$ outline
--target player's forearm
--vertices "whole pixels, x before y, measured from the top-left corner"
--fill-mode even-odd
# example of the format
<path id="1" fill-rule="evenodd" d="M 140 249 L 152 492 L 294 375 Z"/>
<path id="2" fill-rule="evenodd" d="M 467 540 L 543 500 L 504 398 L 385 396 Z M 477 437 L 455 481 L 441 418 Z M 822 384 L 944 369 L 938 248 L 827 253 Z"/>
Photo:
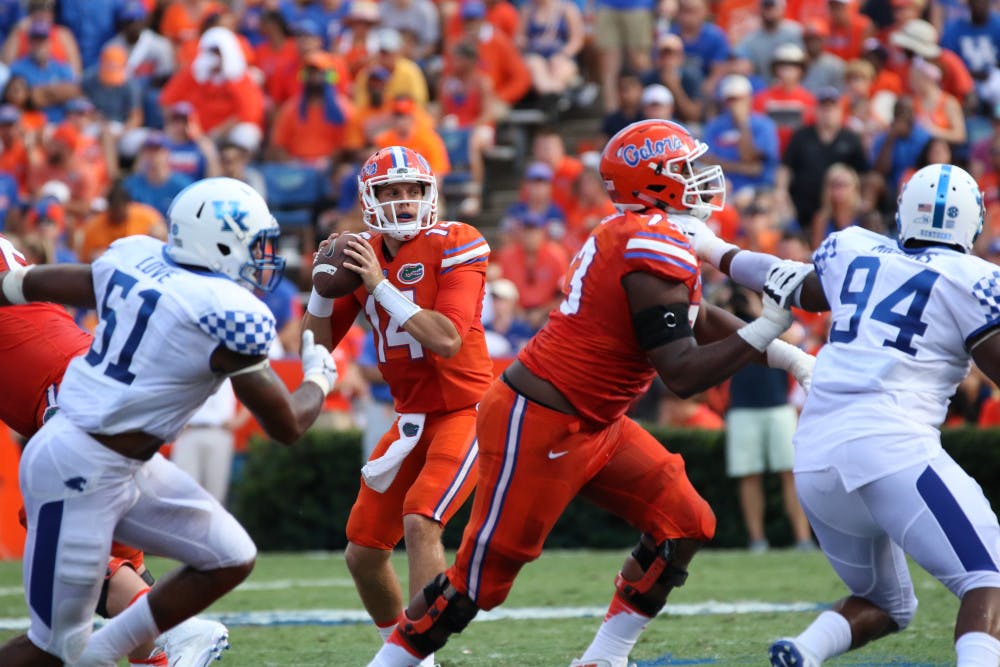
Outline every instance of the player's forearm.
<path id="1" fill-rule="evenodd" d="M 30 271 L 22 266 L 3 274 L 0 286 L 0 305 L 7 305 L 38 301 L 48 301 L 76 307 L 89 308 L 96 307 L 91 268 L 90 265 L 50 265 L 48 266 L 33 266 Z"/>
<path id="2" fill-rule="evenodd" d="M 686 348 L 681 348 L 682 342 L 665 346 L 651 352 L 650 357 L 658 373 L 670 391 L 682 398 L 687 398 L 719 384 L 745 365 L 761 359 L 761 353 L 749 345 L 737 335 L 731 335 L 721 340 L 705 345 L 690 345 Z"/>
<path id="3" fill-rule="evenodd" d="M 404 324 L 403 329 L 411 335 L 424 347 L 442 357 L 451 358 L 461 350 L 462 340 L 455 326 L 450 319 L 435 310 L 422 309 L 413 316 Z"/>
<path id="4" fill-rule="evenodd" d="M 304 313 L 301 325 L 301 331 L 309 330 L 313 332 L 316 343 L 320 344 L 332 350 L 335 346 L 332 340 L 332 328 L 330 324 L 329 317 L 320 317 L 307 311 Z"/>

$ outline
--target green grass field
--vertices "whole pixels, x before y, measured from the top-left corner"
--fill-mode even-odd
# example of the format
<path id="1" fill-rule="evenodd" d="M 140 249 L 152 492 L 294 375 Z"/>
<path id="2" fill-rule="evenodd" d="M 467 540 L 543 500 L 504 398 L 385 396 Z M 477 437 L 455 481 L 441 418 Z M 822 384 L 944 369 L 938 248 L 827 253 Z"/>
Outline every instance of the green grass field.
<path id="1" fill-rule="evenodd" d="M 821 554 L 778 551 L 753 556 L 741 551 L 707 550 L 695 558 L 687 585 L 674 593 L 664 613 L 651 623 L 631 656 L 642 667 L 665 665 L 765 665 L 768 643 L 780 636 L 799 633 L 817 612 L 782 610 L 796 602 L 803 608 L 842 597 L 844 591 Z M 230 624 L 232 647 L 218 667 L 317 667 L 366 665 L 379 643 L 372 625 L 357 621 L 361 608 L 340 554 L 262 554 L 251 579 L 205 614 Z M 584 616 L 569 607 L 600 614 L 610 599 L 613 579 L 625 552 L 552 551 L 525 568 L 503 608 L 516 617 L 474 623 L 437 655 L 443 666 L 479 666 L 566 665 L 586 647 L 599 624 L 599 616 Z M 958 601 L 918 568 L 912 567 L 921 606 L 910 629 L 828 663 L 833 665 L 930 667 L 953 664 L 952 629 Z M 6 641 L 27 615 L 21 592 L 20 562 L 0 562 L 0 642 Z M 152 572 L 163 573 L 171 563 L 150 558 Z M 564 617 L 523 619 L 527 609 Z M 396 569 L 405 575 L 405 560 L 397 557 Z"/>

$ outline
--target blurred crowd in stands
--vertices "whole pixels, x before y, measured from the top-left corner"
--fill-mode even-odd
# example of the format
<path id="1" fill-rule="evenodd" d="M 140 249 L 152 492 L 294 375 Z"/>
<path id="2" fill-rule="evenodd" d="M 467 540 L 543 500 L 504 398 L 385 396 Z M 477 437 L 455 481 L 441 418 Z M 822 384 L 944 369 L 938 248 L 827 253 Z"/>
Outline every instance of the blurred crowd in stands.
<path id="1" fill-rule="evenodd" d="M 614 211 L 596 168 L 600 149 L 609 137 L 632 121 L 669 118 L 685 124 L 710 147 L 703 161 L 722 165 L 730 183 L 726 208 L 710 222 L 720 236 L 745 246 L 804 261 L 830 231 L 856 224 L 892 236 L 896 195 L 912 172 L 931 161 L 961 164 L 980 181 L 988 221 L 976 251 L 996 261 L 1000 252 L 1000 15 L 991 0 L 347 0 L 0 0 L 0 228 L 38 262 L 91 261 L 115 239 L 137 232 L 165 238 L 167 204 L 191 180 L 219 174 L 242 179 L 264 193 L 283 228 L 291 268 L 281 288 L 267 298 L 284 331 L 277 355 L 294 353 L 312 249 L 328 232 L 361 230 L 355 181 L 358 166 L 374 148 L 401 143 L 425 155 L 440 181 L 442 216 L 479 225 L 493 247 L 484 318 L 497 359 L 514 355 L 559 301 L 561 281 L 589 230 Z M 386 404 L 360 329 L 336 353 L 343 366 L 338 426 L 363 420 L 357 399 Z M 660 385 L 635 407 L 637 416 L 667 424 L 722 428 L 726 388 L 689 402 L 672 399 Z M 997 391 L 974 371 L 953 402 L 953 423 L 1000 424 Z M 706 296 L 749 317 L 758 303 L 706 269 Z M 790 335 L 794 343 L 814 352 L 826 337 L 827 320 L 803 316 Z"/>

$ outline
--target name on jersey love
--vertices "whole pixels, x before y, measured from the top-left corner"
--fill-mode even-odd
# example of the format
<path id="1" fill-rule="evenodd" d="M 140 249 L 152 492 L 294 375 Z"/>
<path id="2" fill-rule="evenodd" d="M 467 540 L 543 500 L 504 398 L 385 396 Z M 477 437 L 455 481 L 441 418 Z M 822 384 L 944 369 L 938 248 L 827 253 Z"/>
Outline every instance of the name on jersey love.
<path id="1" fill-rule="evenodd" d="M 629 144 L 622 146 L 618 151 L 618 155 L 628 166 L 633 167 L 637 166 L 641 161 L 649 160 L 656 156 L 665 154 L 669 151 L 677 151 L 683 147 L 683 142 L 677 137 L 667 137 L 654 142 L 647 137 L 641 145 Z"/>

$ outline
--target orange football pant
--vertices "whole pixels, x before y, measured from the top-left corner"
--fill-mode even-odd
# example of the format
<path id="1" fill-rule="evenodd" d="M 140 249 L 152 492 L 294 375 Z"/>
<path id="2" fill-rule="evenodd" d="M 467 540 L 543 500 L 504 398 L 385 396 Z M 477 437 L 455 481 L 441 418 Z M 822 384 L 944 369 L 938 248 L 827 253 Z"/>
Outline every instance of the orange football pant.
<path id="1" fill-rule="evenodd" d="M 569 502 L 579 493 L 661 543 L 667 539 L 684 538 L 707 541 L 715 534 L 715 517 L 707 502 L 695 491 L 686 475 L 684 461 L 626 416 L 598 428 L 584 424 L 579 418 L 555 411 L 528 400 L 498 379 L 480 402 L 478 422 L 480 485 L 455 563 L 446 573 L 451 583 L 486 611 L 502 603 L 522 565 L 540 556 L 544 541 Z"/>
<path id="2" fill-rule="evenodd" d="M 374 549 L 392 550 L 403 536 L 403 515 L 416 514 L 430 518 L 444 525 L 462 505 L 475 488 L 477 476 L 475 436 L 476 408 L 470 408 L 446 413 L 427 414 L 419 442 L 404 460 L 394 481 L 384 493 L 378 493 L 367 486 L 362 479 L 358 495 L 349 517 L 346 530 L 349 542 Z M 397 419 L 372 452 L 371 459 L 380 457 L 399 436 Z"/>

